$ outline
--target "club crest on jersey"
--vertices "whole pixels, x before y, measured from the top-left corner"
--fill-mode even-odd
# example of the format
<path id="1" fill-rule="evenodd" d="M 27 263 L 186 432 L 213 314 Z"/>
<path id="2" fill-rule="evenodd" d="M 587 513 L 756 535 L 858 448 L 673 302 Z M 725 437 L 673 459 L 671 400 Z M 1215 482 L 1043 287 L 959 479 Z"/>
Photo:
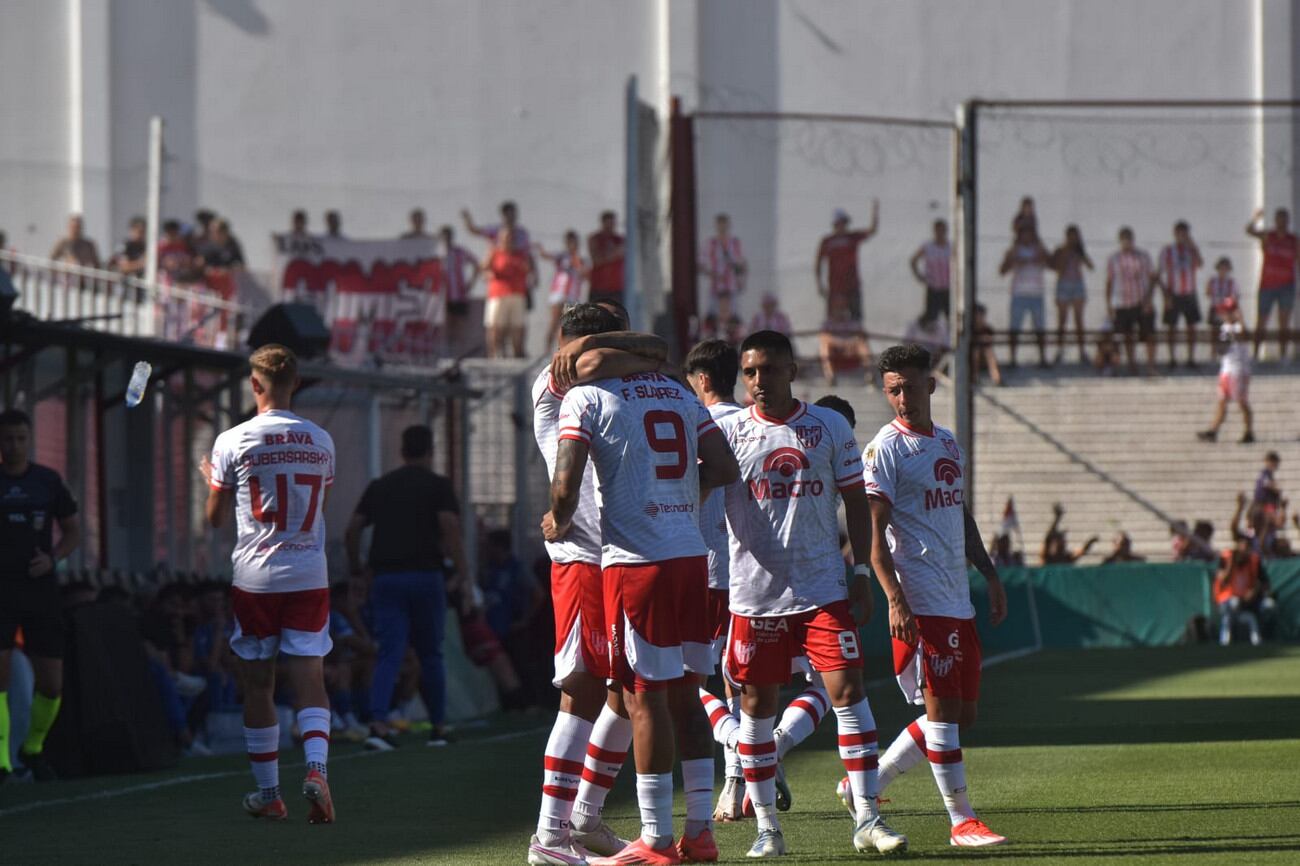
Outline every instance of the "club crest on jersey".
<path id="1" fill-rule="evenodd" d="M 748 665 L 752 660 L 756 651 L 756 643 L 737 640 L 733 642 L 732 651 L 737 662 L 741 665 Z"/>
<path id="2" fill-rule="evenodd" d="M 807 449 L 812 449 L 817 447 L 821 440 L 822 436 L 822 427 L 819 425 L 796 425 L 794 428 L 801 444 Z"/>
<path id="3" fill-rule="evenodd" d="M 945 448 L 954 460 L 960 460 L 960 452 L 957 445 L 952 439 L 945 438 L 941 440 Z"/>
<path id="4" fill-rule="evenodd" d="M 929 663 L 932 671 L 936 677 L 943 678 L 948 676 L 951 671 L 955 661 L 953 656 L 930 656 Z"/>

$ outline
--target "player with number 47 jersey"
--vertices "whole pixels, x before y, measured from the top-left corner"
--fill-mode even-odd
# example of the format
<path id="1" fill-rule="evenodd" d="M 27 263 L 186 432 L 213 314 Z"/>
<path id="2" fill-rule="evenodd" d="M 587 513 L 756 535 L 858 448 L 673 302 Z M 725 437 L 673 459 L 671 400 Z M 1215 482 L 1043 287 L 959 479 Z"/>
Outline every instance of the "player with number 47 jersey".
<path id="1" fill-rule="evenodd" d="M 220 528 L 234 504 L 238 533 L 233 555 L 232 605 L 235 625 L 230 644 L 239 661 L 244 689 L 245 739 L 258 790 L 244 797 L 244 808 L 252 817 L 284 820 L 288 813 L 280 792 L 278 768 L 279 724 L 273 701 L 277 660 L 281 657 L 299 710 L 296 719 L 306 755 L 307 774 L 301 791 L 308 802 L 310 823 L 333 823 L 335 815 L 326 770 L 331 715 L 323 674 L 323 658 L 330 652 L 328 575 L 326 566 L 324 508 L 327 489 L 334 482 L 335 454 L 332 439 L 321 427 L 291 412 L 292 396 L 299 383 L 296 356 L 288 348 L 272 344 L 261 347 L 250 356 L 250 383 L 259 412 L 251 419 L 217 436 L 210 461 L 201 466 L 210 488 L 205 514 L 210 525 Z"/>
<path id="2" fill-rule="evenodd" d="M 726 655 L 726 675 L 744 687 L 738 752 L 760 832 L 748 856 L 762 859 L 787 853 L 776 813 L 777 747 L 774 736 L 779 688 L 788 681 L 793 658 L 806 655 L 813 668 L 821 674 L 838 722 L 840 753 L 857 795 L 853 842 L 858 851 L 898 852 L 906 849 L 907 839 L 886 826 L 879 813 L 875 789 L 877 732 L 864 690 L 857 627 L 869 615 L 870 595 L 866 580 L 870 522 L 860 455 L 849 424 L 840 413 L 795 400 L 790 388 L 797 371 L 789 338 L 774 331 L 759 331 L 747 337 L 740 347 L 740 372 L 754 407 L 722 418 L 719 425 L 737 457 L 741 479 L 726 489 L 726 515 L 730 537 L 730 605 L 733 616 Z M 837 511 L 840 500 L 845 504 L 850 539 L 858 566 L 849 583 L 839 549 Z M 899 592 L 892 572 L 881 579 L 887 591 Z"/>

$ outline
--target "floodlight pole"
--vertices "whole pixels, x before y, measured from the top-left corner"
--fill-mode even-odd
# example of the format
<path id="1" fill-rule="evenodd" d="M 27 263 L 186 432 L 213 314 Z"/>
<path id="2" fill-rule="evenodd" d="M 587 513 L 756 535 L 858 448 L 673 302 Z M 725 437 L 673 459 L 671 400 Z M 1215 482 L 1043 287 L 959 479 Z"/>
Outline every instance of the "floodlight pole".
<path id="1" fill-rule="evenodd" d="M 163 135 L 163 119 L 159 116 L 154 116 L 150 119 L 149 136 L 147 212 L 145 282 L 152 286 L 157 283 L 158 258 L 157 253 L 159 235 L 160 203 L 162 179 Z"/>
<path id="2" fill-rule="evenodd" d="M 975 308 L 977 301 L 977 239 L 976 160 L 977 102 L 973 100 L 957 107 L 956 122 L 958 134 L 957 181 L 956 196 L 961 208 L 959 229 L 957 235 L 962 271 L 955 296 L 957 331 L 954 365 L 954 404 L 956 435 L 965 459 L 964 493 L 967 505 L 973 512 L 975 496 L 974 427 L 974 384 L 978 374 L 973 368 L 972 348 L 974 339 Z"/>

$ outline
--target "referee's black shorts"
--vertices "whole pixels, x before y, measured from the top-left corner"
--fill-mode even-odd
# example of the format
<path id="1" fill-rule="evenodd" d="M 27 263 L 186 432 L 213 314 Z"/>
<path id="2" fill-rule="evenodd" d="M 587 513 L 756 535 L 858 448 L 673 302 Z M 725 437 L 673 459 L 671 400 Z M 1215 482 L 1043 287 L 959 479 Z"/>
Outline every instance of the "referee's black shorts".
<path id="1" fill-rule="evenodd" d="M 48 579 L 41 579 L 37 586 L 27 586 L 10 579 L 0 578 L 0 651 L 12 650 L 15 646 L 17 629 L 22 629 L 26 655 L 47 658 L 63 659 L 65 637 L 60 595 L 56 585 Z"/>

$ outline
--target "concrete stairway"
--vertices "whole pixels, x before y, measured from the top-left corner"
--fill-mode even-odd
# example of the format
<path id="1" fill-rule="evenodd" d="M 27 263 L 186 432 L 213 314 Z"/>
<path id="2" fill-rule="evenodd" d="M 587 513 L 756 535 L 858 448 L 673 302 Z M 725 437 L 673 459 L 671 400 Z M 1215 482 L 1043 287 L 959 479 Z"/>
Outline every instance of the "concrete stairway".
<path id="1" fill-rule="evenodd" d="M 1272 369 L 1257 373 L 1250 386 L 1258 443 L 1241 446 L 1242 421 L 1234 406 L 1216 444 L 1197 442 L 1194 432 L 1206 428 L 1213 409 L 1215 378 L 1207 372 L 1178 373 L 1154 378 L 1109 378 L 1055 371 L 1048 375 L 1022 373 L 1009 377 L 1005 388 L 981 388 L 976 401 L 976 515 L 987 539 L 998 530 L 1007 496 L 1014 496 L 1029 560 L 1035 562 L 1055 501 L 1065 504 L 1070 546 L 1077 546 L 1095 533 L 1103 538 L 1084 562 L 1097 562 L 1110 552 L 1113 535 L 1121 529 L 1131 534 L 1137 552 L 1153 560 L 1170 559 L 1169 519 L 1209 520 L 1216 526 L 1215 544 L 1224 547 L 1237 491 L 1250 491 L 1266 450 L 1277 450 L 1282 457 L 1281 484 L 1300 472 L 1300 374 Z"/>

